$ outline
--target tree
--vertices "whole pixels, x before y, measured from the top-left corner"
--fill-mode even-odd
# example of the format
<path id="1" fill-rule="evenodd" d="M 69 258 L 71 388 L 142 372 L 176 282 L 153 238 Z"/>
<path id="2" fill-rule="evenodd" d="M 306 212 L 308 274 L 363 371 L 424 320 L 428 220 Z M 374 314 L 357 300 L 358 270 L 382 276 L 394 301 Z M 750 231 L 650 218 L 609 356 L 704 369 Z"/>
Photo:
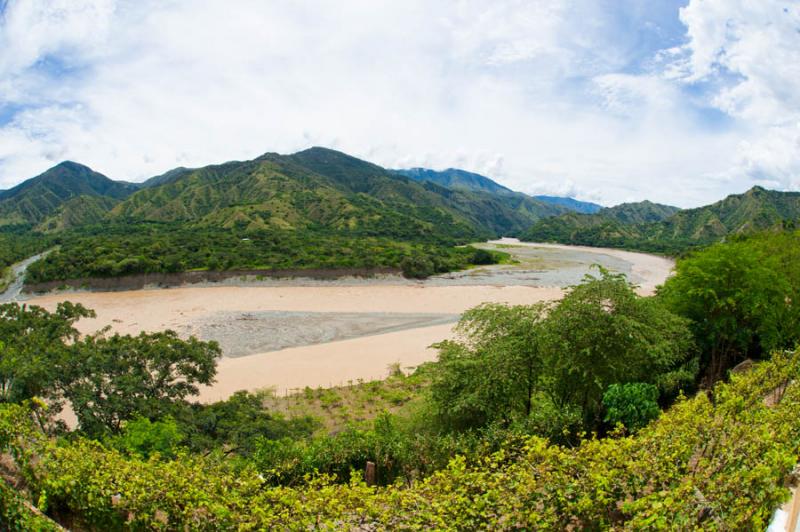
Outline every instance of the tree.
<path id="1" fill-rule="evenodd" d="M 748 356 L 758 356 L 773 349 L 790 346 L 800 335 L 797 318 L 797 287 L 793 288 L 784 272 L 797 269 L 797 263 L 782 265 L 781 254 L 791 253 L 792 245 L 783 250 L 775 249 L 769 254 L 763 253 L 760 248 L 769 235 L 763 235 L 753 240 L 715 245 L 677 262 L 675 275 L 669 279 L 659 291 L 659 297 L 672 311 L 690 319 L 694 335 L 702 353 L 703 380 L 707 387 L 724 376 L 726 371 Z"/>
<path id="2" fill-rule="evenodd" d="M 597 428 L 601 422 L 603 392 L 612 384 L 635 381 L 655 384 L 666 398 L 676 395 L 679 389 L 692 385 L 698 368 L 688 321 L 670 312 L 657 300 L 638 296 L 625 277 L 600 269 L 600 277 L 587 276 L 582 284 L 571 288 L 563 300 L 554 305 L 543 304 L 527 306 L 483 305 L 465 313 L 458 325 L 459 339 L 438 344 L 439 356 L 432 384 L 432 401 L 439 418 L 447 428 L 460 429 L 479 427 L 496 422 L 506 425 L 517 420 L 529 420 L 537 411 L 560 412 L 557 417 L 572 425 L 577 413 L 586 428 Z M 529 426 L 542 426 L 540 415 Z"/>
<path id="3" fill-rule="evenodd" d="M 216 373 L 216 358 L 222 353 L 216 342 L 203 342 L 193 338 L 182 341 L 173 330 L 151 334 L 143 333 L 136 337 L 116 335 L 110 337 L 90 336 L 75 345 L 73 351 L 74 355 L 69 368 L 65 368 L 61 383 L 61 392 L 71 403 L 82 430 L 93 436 L 119 433 L 123 422 L 139 417 L 157 420 L 171 413 L 177 403 L 198 392 L 197 384 L 211 384 Z"/>
<path id="4" fill-rule="evenodd" d="M 544 304 L 525 306 L 510 306 L 499 304 L 483 304 L 464 313 L 457 327 L 459 341 L 445 341 L 435 345 L 439 350 L 439 360 L 432 384 L 432 395 L 441 422 L 453 428 L 479 427 L 498 420 L 506 425 L 515 419 L 526 418 L 530 415 L 534 396 L 538 388 L 543 369 L 540 328 L 548 307 Z"/>
<path id="5" fill-rule="evenodd" d="M 160 421 L 152 422 L 148 419 L 139 417 L 125 423 L 121 434 L 110 441 L 113 446 L 130 454 L 136 454 L 148 458 L 156 453 L 162 457 L 169 458 L 174 458 L 178 446 L 184 437 L 174 419 L 167 417 Z"/>
<path id="6" fill-rule="evenodd" d="M 602 396 L 606 388 L 612 384 L 634 381 L 656 384 L 667 395 L 675 394 L 682 387 L 690 386 L 696 374 L 697 368 L 692 337 L 687 320 L 672 313 L 654 298 L 638 296 L 623 274 L 613 274 L 600 267 L 600 277 L 587 276 L 582 284 L 575 286 L 551 312 L 542 328 L 546 339 L 546 356 L 547 380 L 543 388 L 557 406 L 576 405 L 583 414 L 587 427 L 596 427 L 600 421 Z"/>
<path id="7" fill-rule="evenodd" d="M 405 258 L 401 261 L 400 266 L 404 276 L 408 278 L 419 279 L 424 279 L 436 273 L 434 263 L 426 256 L 417 254 Z"/>
<path id="8" fill-rule="evenodd" d="M 319 427 L 319 422 L 308 416 L 298 416 L 287 419 L 266 409 L 264 404 L 269 394 L 266 392 L 252 393 L 244 391 L 238 391 L 226 400 L 208 404 L 193 403 L 176 412 L 176 419 L 190 449 L 195 450 L 207 450 L 223 446 L 229 451 L 244 456 L 254 453 L 256 442 L 261 438 L 273 440 L 289 437 L 297 439 L 309 436 Z"/>
<path id="9" fill-rule="evenodd" d="M 79 304 L 59 303 L 54 313 L 49 312 L 42 307 L 21 305 L 14 303 L 0 305 L 0 402 L 20 402 L 35 396 L 55 400 L 56 384 L 61 377 L 63 367 L 68 364 L 70 353 L 69 345 L 78 341 L 79 335 L 73 324 L 82 317 L 94 317 L 95 313 Z"/>

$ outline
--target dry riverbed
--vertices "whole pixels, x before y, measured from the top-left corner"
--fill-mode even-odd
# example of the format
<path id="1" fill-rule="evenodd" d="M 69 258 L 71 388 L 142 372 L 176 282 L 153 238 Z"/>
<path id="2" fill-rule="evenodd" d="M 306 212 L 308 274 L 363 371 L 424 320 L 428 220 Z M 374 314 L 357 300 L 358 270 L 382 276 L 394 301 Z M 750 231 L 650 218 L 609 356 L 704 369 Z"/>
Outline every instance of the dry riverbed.
<path id="1" fill-rule="evenodd" d="M 462 312 L 483 302 L 524 304 L 560 298 L 566 286 L 578 283 L 594 262 L 626 274 L 648 294 L 668 276 L 673 264 L 670 260 L 649 255 L 612 250 L 564 246 L 523 244 L 507 239 L 481 245 L 513 253 L 516 264 L 484 267 L 417 282 L 400 279 L 322 281 L 296 280 L 258 284 L 249 283 L 118 292 L 76 292 L 51 294 L 31 299 L 27 302 L 53 309 L 60 300 L 79 302 L 97 312 L 96 319 L 82 320 L 77 327 L 86 334 L 107 326 L 113 331 L 125 334 L 172 329 L 184 335 L 219 341 L 225 355 L 218 365 L 217 383 L 202 390 L 200 399 L 208 401 L 227 397 L 236 390 L 272 388 L 279 394 L 302 388 L 343 384 L 350 380 L 383 378 L 393 363 L 409 368 L 436 357 L 430 345 L 452 335 L 452 327 Z"/>

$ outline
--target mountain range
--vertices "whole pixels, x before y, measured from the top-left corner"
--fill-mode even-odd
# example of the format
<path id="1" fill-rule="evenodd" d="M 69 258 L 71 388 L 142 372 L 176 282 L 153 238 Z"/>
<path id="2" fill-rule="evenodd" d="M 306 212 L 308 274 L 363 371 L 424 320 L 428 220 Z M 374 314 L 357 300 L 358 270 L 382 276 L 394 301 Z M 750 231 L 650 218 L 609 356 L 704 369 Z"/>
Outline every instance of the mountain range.
<path id="1" fill-rule="evenodd" d="M 409 169 L 393 170 L 394 173 L 408 177 L 418 181 L 432 182 L 451 189 L 488 192 L 497 195 L 513 197 L 532 198 L 540 202 L 558 206 L 570 211 L 585 213 L 595 213 L 602 209 L 600 205 L 593 203 L 580 201 L 567 197 L 540 195 L 529 196 L 520 192 L 517 192 L 499 184 L 487 177 L 474 173 L 452 168 L 440 171 L 423 168 L 413 168 Z"/>
<path id="2" fill-rule="evenodd" d="M 346 230 L 367 234 L 402 233 L 406 236 L 439 236 L 462 239 L 518 234 L 539 219 L 568 212 L 570 208 L 555 201 L 543 201 L 508 189 L 485 177 L 458 170 L 449 171 L 460 176 L 460 181 L 449 185 L 435 179 L 419 179 L 402 171 L 391 171 L 336 151 L 322 148 L 313 148 L 290 155 L 268 153 L 250 161 L 236 161 L 194 169 L 177 168 L 138 184 L 115 181 L 75 162 L 64 162 L 36 177 L 0 194 L 0 226 L 27 224 L 41 231 L 57 231 L 108 220 L 176 222 L 219 227 Z M 466 185 L 466 176 L 474 177 Z"/>
<path id="3" fill-rule="evenodd" d="M 324 233 L 451 245 L 500 236 L 518 236 L 525 240 L 629 248 L 668 253 L 676 253 L 735 235 L 794 223 L 800 216 L 800 193 L 770 191 L 756 187 L 744 194 L 730 196 L 709 206 L 685 210 L 646 201 L 606 207 L 569 198 L 549 196 L 530 196 L 510 189 L 482 175 L 457 169 L 438 171 L 421 168 L 393 171 L 328 148 L 312 148 L 289 155 L 267 153 L 253 160 L 230 162 L 198 168 L 176 168 L 139 184 L 115 181 L 79 163 L 66 161 L 0 194 L 0 230 L 27 228 L 33 233 L 100 234 L 104 227 L 119 225 L 132 232 L 141 224 L 171 224 L 175 227 L 226 231 Z"/>
<path id="4" fill-rule="evenodd" d="M 768 190 L 757 186 L 742 194 L 731 195 L 722 200 L 710 205 L 692 209 L 681 210 L 674 207 L 647 202 L 624 204 L 604 209 L 593 215 L 571 213 L 540 220 L 520 236 L 524 240 L 607 247 L 619 247 L 667 253 L 678 253 L 725 239 L 730 236 L 741 235 L 763 230 L 778 229 L 796 224 L 800 219 L 800 192 L 784 192 Z"/>

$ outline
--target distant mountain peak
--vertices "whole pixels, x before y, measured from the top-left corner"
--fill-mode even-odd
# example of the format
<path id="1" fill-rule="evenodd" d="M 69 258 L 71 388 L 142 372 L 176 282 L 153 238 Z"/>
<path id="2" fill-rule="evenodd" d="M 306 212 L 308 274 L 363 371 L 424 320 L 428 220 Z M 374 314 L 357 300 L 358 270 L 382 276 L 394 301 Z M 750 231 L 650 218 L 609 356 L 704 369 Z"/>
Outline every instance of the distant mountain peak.
<path id="1" fill-rule="evenodd" d="M 126 197 L 138 189 L 136 185 L 114 181 L 84 165 L 73 161 L 62 161 L 44 172 L 0 194 L 0 225 L 17 224 L 38 224 L 55 213 L 61 206 L 71 199 L 80 196 L 106 197 L 119 200 Z"/>
<path id="2" fill-rule="evenodd" d="M 749 190 L 745 192 L 745 195 L 756 195 L 761 194 L 768 193 L 768 190 L 763 187 L 758 185 L 754 185 L 754 186 L 749 189 Z"/>
<path id="3" fill-rule="evenodd" d="M 48 170 L 52 170 L 60 168 L 64 169 L 75 170 L 91 170 L 91 168 L 87 166 L 77 162 L 70 160 L 64 160 Z"/>

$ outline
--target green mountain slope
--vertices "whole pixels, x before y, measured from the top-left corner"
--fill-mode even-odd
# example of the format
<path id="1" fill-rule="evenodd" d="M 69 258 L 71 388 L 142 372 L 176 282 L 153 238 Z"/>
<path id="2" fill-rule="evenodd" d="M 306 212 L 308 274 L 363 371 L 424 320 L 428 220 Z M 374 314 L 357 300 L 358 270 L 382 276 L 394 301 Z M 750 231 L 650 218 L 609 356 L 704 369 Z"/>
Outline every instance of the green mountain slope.
<path id="1" fill-rule="evenodd" d="M 618 221 L 627 224 L 636 224 L 663 221 L 681 210 L 677 207 L 655 203 L 645 200 L 645 201 L 633 203 L 624 203 L 613 207 L 601 209 L 598 214 Z"/>
<path id="2" fill-rule="evenodd" d="M 530 241 L 552 241 L 571 244 L 618 247 L 673 253 L 719 241 L 730 235 L 736 235 L 795 224 L 800 220 L 800 193 L 772 191 L 755 187 L 743 194 L 732 195 L 714 204 L 698 208 L 677 211 L 672 207 L 646 202 L 622 205 L 601 211 L 595 215 L 570 214 L 539 221 L 523 234 L 523 239 Z"/>
<path id="3" fill-rule="evenodd" d="M 453 168 L 442 171 L 438 171 L 422 168 L 411 168 L 413 169 L 391 170 L 394 174 L 406 176 L 417 181 L 433 183 L 450 189 L 462 191 L 487 193 L 501 198 L 501 202 L 516 212 L 524 212 L 523 216 L 539 219 L 570 211 L 592 213 L 596 212 L 602 208 L 600 205 L 576 200 L 572 198 L 552 196 L 530 196 L 510 189 L 497 183 L 491 179 L 482 175 Z"/>
<path id="4" fill-rule="evenodd" d="M 449 185 L 429 180 L 420 180 L 397 171 L 390 171 L 333 150 L 322 148 L 312 148 L 290 156 L 294 160 L 306 167 L 329 177 L 348 191 L 368 194 L 407 210 L 409 201 L 413 208 L 442 208 L 456 213 L 484 232 L 495 236 L 515 234 L 527 227 L 532 221 L 562 213 L 565 209 L 535 200 L 525 195 L 511 191 L 482 176 L 457 170 L 451 171 L 469 175 L 483 184 L 479 188 L 464 187 L 464 181 L 447 181 Z"/>
<path id="5" fill-rule="evenodd" d="M 141 190 L 113 209 L 112 218 L 140 221 L 181 222 L 199 226 L 248 229 L 348 231 L 357 234 L 375 234 L 424 239 L 442 237 L 462 239 L 476 236 L 478 231 L 456 212 L 433 204 L 423 191 L 400 190 L 395 197 L 390 190 L 380 189 L 380 179 L 362 179 L 364 188 L 374 188 L 374 194 L 351 192 L 348 186 L 299 164 L 289 156 L 267 154 L 253 161 L 233 162 L 188 171 L 167 184 Z"/>
<path id="6" fill-rule="evenodd" d="M 64 202 L 49 216 L 35 227 L 38 231 L 51 232 L 77 228 L 92 224 L 98 224 L 109 219 L 109 211 L 121 201 L 107 196 L 100 196 L 80 195 Z"/>
<path id="7" fill-rule="evenodd" d="M 451 168 L 441 171 L 437 171 L 424 168 L 412 168 L 408 169 L 393 170 L 394 173 L 408 177 L 417 181 L 427 181 L 436 183 L 449 188 L 476 191 L 480 191 L 498 194 L 515 194 L 515 192 L 482 175 L 458 169 Z"/>
<path id="8" fill-rule="evenodd" d="M 469 239 L 515 234 L 543 216 L 560 214 L 564 209 L 524 197 L 501 198 L 493 194 L 463 190 L 454 190 L 431 183 L 420 183 L 370 163 L 333 150 L 313 148 L 292 155 L 266 154 L 252 161 L 233 162 L 196 169 L 177 169 L 147 182 L 146 187 L 113 209 L 112 218 L 138 221 L 181 222 L 207 227 L 236 227 L 254 230 L 271 228 L 292 230 L 319 229 L 350 232 L 356 234 L 428 239 L 433 238 Z"/>
<path id="9" fill-rule="evenodd" d="M 647 237 L 652 239 L 705 242 L 715 241 L 732 234 L 742 234 L 760 230 L 773 228 L 788 223 L 796 223 L 800 218 L 800 192 L 784 192 L 769 190 L 756 186 L 743 194 L 731 195 L 720 201 L 708 206 L 681 211 L 663 222 L 647 228 Z"/>
<path id="10" fill-rule="evenodd" d="M 541 195 L 534 196 L 534 198 L 541 201 L 561 206 L 575 212 L 589 214 L 593 214 L 601 210 L 603 207 L 596 203 L 581 201 L 568 197 Z"/>
<path id="11" fill-rule="evenodd" d="M 52 215 L 67 201 L 78 196 L 104 196 L 116 199 L 125 198 L 137 190 L 138 186 L 133 184 L 117 182 L 82 165 L 68 161 L 59 164 L 40 175 L 0 194 L 0 225 L 39 224 Z"/>
<path id="12" fill-rule="evenodd" d="M 170 183 L 191 172 L 192 169 L 181 167 L 177 167 L 160 175 L 152 177 L 140 184 L 140 188 L 151 188 Z"/>

